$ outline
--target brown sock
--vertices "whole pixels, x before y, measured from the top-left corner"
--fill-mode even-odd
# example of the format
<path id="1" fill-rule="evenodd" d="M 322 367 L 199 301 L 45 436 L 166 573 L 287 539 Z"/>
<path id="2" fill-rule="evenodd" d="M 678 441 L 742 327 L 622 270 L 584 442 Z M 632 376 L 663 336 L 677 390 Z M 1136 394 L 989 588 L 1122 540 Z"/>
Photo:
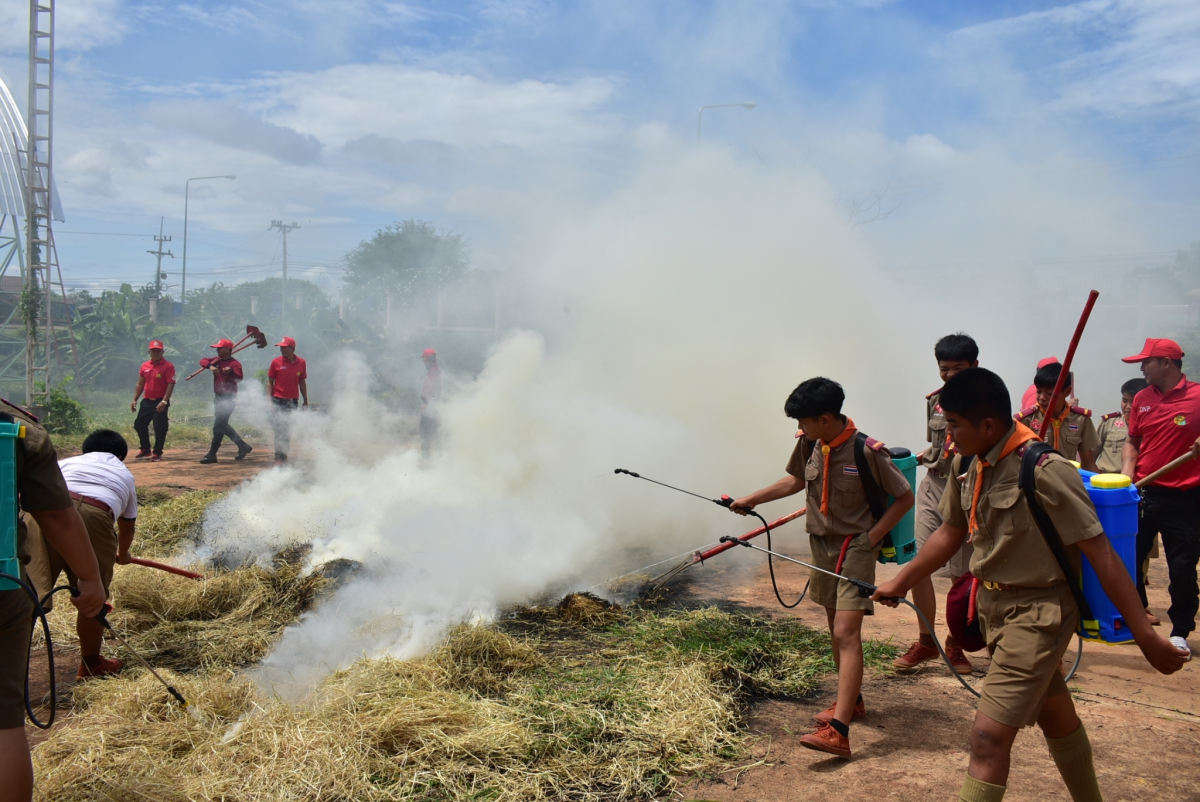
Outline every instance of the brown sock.
<path id="1" fill-rule="evenodd" d="M 960 791 L 960 802 L 1001 802 L 1006 792 L 1006 786 L 990 784 L 976 779 L 968 775 L 965 779 Z"/>
<path id="2" fill-rule="evenodd" d="M 1094 766 L 1092 748 L 1084 726 L 1081 722 L 1079 728 L 1073 733 L 1062 738 L 1046 738 L 1050 753 L 1054 760 L 1067 788 L 1075 802 L 1103 802 Z"/>

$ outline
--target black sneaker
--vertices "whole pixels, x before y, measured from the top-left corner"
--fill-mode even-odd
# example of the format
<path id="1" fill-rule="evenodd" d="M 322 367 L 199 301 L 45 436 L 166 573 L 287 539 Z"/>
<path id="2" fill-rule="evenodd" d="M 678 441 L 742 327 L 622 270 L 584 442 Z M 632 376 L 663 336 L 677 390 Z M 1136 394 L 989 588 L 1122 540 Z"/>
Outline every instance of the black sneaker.
<path id="1" fill-rule="evenodd" d="M 210 464 L 218 462 L 217 456 L 213 453 L 208 454 L 200 460 L 199 459 L 200 464 Z"/>
<path id="2" fill-rule="evenodd" d="M 238 446 L 238 452 L 234 459 L 238 461 L 242 460 L 253 450 L 250 445 L 243 443 Z"/>

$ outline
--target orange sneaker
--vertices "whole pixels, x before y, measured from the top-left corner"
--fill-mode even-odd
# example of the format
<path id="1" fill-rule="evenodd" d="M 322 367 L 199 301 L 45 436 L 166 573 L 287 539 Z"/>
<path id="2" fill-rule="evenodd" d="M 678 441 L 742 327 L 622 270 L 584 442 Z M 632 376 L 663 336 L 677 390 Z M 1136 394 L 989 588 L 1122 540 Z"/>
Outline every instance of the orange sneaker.
<path id="1" fill-rule="evenodd" d="M 893 667 L 900 670 L 914 670 L 923 663 L 940 656 L 936 647 L 923 646 L 919 640 L 912 643 L 906 652 L 894 660 Z"/>
<path id="2" fill-rule="evenodd" d="M 801 737 L 800 744 L 807 748 L 843 757 L 852 757 L 848 737 L 843 736 L 830 725 L 823 724 L 818 727 L 815 733 L 807 734 Z"/>
<path id="3" fill-rule="evenodd" d="M 101 677 L 117 673 L 123 668 L 123 663 L 120 659 L 101 657 L 99 666 L 90 666 L 84 662 L 81 663 L 77 672 L 77 682 L 85 679 Z"/>
<path id="4" fill-rule="evenodd" d="M 835 704 L 825 710 L 818 713 L 814 716 L 815 720 L 822 724 L 827 724 L 833 720 L 836 707 L 836 701 Z M 853 710 L 851 720 L 856 721 L 866 716 L 865 703 L 860 701 L 855 704 Z"/>
<path id="5" fill-rule="evenodd" d="M 957 673 L 965 675 L 970 675 L 973 671 L 973 666 L 959 645 L 953 642 L 945 643 L 945 648 L 946 654 Z"/>

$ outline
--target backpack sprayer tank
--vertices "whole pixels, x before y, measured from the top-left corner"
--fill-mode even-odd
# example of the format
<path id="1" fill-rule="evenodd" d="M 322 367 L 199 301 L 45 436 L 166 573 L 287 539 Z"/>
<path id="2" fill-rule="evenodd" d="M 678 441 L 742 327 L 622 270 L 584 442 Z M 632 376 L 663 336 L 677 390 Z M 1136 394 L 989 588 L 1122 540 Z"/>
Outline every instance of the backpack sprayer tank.
<path id="1" fill-rule="evenodd" d="M 17 440 L 25 436 L 25 426 L 6 414 L 0 414 L 0 573 L 21 576 L 21 566 L 17 554 L 18 512 L 16 461 Z M 20 589 L 18 585 L 10 580 L 0 578 L 0 591 Z"/>
<path id="2" fill-rule="evenodd" d="M 1094 474 L 1081 470 L 1084 483 L 1104 531 L 1130 576 L 1136 581 L 1136 543 L 1139 519 L 1138 510 L 1140 495 L 1127 476 L 1120 474 Z M 1115 606 L 1104 592 L 1092 566 L 1085 555 L 1082 562 L 1082 591 L 1099 625 L 1099 637 L 1086 639 L 1109 644 L 1125 644 L 1133 642 L 1133 636 Z"/>
<path id="3" fill-rule="evenodd" d="M 881 563 L 890 563 L 906 564 L 914 558 L 916 553 L 915 532 L 915 504 L 905 514 L 885 538 L 877 560 Z M 899 469 L 913 489 L 917 488 L 916 473 L 918 459 L 906 448 L 890 448 L 888 451 L 894 465 Z M 896 500 L 889 495 L 887 501 L 888 507 Z"/>

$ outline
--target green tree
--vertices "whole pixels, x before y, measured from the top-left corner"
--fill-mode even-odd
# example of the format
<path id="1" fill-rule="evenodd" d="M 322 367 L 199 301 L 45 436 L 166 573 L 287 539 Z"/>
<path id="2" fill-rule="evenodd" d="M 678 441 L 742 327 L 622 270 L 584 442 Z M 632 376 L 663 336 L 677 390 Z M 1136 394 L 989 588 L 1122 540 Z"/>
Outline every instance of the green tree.
<path id="1" fill-rule="evenodd" d="M 465 236 L 452 232 L 440 231 L 431 223 L 409 219 L 380 230 L 370 239 L 362 242 L 346 255 L 344 285 L 352 308 L 358 315 L 377 322 L 383 319 L 388 293 L 392 295 L 393 311 L 400 312 L 435 297 L 438 293 L 462 280 L 470 268 L 469 248 Z"/>
<path id="2" fill-rule="evenodd" d="M 146 344 L 151 339 L 164 339 L 175 332 L 175 328 L 152 323 L 144 297 L 129 284 L 123 284 L 119 291 L 104 291 L 88 310 L 79 316 L 74 325 L 81 356 L 80 379 L 88 385 L 104 389 L 113 389 L 131 386 L 136 380 L 138 368 L 146 358 Z"/>

